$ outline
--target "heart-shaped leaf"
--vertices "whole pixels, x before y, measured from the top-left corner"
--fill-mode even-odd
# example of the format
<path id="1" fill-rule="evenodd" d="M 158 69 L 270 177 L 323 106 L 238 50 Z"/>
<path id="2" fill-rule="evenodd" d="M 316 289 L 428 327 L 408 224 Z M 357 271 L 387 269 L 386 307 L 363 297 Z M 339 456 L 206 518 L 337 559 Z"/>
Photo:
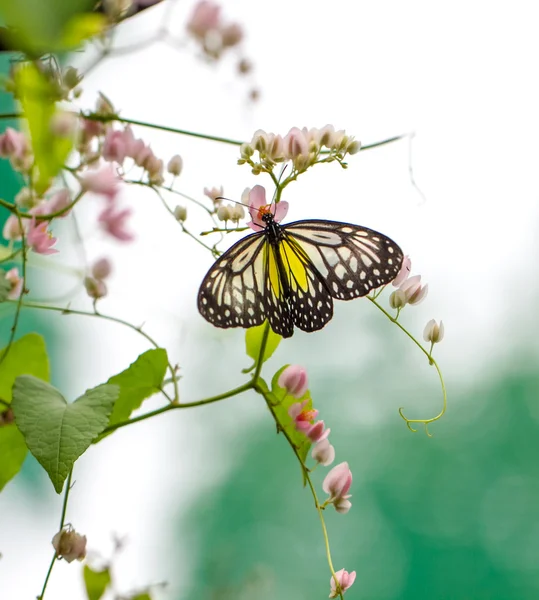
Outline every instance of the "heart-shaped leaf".
<path id="1" fill-rule="evenodd" d="M 23 437 L 15 424 L 4 425 L 0 425 L 0 491 L 19 471 L 23 463 L 27 453 L 27 448 Z"/>
<path id="2" fill-rule="evenodd" d="M 258 360 L 267 325 L 267 321 L 261 324 L 261 325 L 249 328 L 246 332 L 246 352 L 249 357 L 256 361 Z M 270 358 L 277 348 L 282 338 L 279 334 L 276 333 L 269 327 L 262 363 Z"/>
<path id="3" fill-rule="evenodd" d="M 28 448 L 47 472 L 57 493 L 61 492 L 64 482 L 73 466 L 74 462 L 80 457 L 107 425 L 115 401 L 119 394 L 118 386 L 105 384 L 88 391 L 70 405 L 56 388 L 32 376 L 25 375 L 17 378 L 13 387 L 13 395 L 12 406 L 17 424 L 25 439 Z"/>
<path id="4" fill-rule="evenodd" d="M 100 600 L 111 582 L 111 578 L 109 569 L 98 571 L 92 569 L 87 565 L 85 565 L 83 574 L 88 600 Z"/>

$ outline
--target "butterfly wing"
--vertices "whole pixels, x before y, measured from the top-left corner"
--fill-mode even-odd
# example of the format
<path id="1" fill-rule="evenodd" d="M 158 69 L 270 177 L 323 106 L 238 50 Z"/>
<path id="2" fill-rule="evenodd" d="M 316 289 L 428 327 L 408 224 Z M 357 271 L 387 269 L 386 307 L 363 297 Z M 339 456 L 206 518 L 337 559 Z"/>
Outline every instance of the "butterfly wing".
<path id="1" fill-rule="evenodd" d="M 267 243 L 264 231 L 247 236 L 238 242 L 217 259 L 204 278 L 200 287 L 198 297 L 198 308 L 203 317 L 215 326 L 223 328 L 236 327 L 242 327 L 246 328 L 259 325 L 265 320 L 265 304 L 264 299 L 267 294 L 264 274 L 265 270 L 265 254 L 263 250 Z"/>
<path id="2" fill-rule="evenodd" d="M 329 294 L 335 299 L 346 300 L 367 295 L 371 290 L 391 282 L 398 275 L 403 259 L 403 253 L 399 246 L 385 235 L 368 228 L 346 223 L 321 220 L 306 220 L 292 223 L 282 227 L 286 237 L 298 256 L 302 256 L 305 261 L 309 261 L 325 283 Z"/>
<path id="3" fill-rule="evenodd" d="M 265 283 L 264 294 L 264 307 L 270 326 L 274 332 L 286 338 L 293 336 L 294 323 L 290 312 L 288 300 L 289 291 L 288 272 L 284 267 L 281 258 L 281 244 L 275 245 L 268 241 L 263 251 L 264 255 L 264 279 Z"/>

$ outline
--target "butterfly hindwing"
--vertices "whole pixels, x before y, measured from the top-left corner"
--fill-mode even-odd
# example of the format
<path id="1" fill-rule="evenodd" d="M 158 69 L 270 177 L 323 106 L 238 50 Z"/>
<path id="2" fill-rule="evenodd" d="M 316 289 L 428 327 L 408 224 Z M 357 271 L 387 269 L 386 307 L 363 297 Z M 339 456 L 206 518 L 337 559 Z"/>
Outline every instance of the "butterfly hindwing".
<path id="1" fill-rule="evenodd" d="M 250 327 L 261 324 L 265 319 L 265 308 L 264 299 L 266 295 L 264 279 L 264 255 L 263 248 L 267 243 L 264 233 L 260 232 L 248 236 L 238 242 L 220 257 L 209 270 L 200 287 L 198 299 L 198 308 L 203 317 L 215 326 L 224 328 L 235 327 Z"/>
<path id="2" fill-rule="evenodd" d="M 403 256 L 401 249 L 388 237 L 371 229 L 346 223 L 320 220 L 306 220 L 296 222 L 282 227 L 285 233 L 297 246 L 297 251 L 305 253 L 324 281 L 332 297 L 341 300 L 348 300 L 367 295 L 371 290 L 391 282 L 397 275 L 402 264 Z"/>

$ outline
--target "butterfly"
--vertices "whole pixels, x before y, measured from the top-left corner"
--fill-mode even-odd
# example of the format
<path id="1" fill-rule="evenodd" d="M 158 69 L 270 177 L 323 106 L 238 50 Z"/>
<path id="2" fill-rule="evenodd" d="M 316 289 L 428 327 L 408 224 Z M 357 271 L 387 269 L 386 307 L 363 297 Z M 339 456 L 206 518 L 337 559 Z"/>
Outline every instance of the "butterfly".
<path id="1" fill-rule="evenodd" d="M 198 296 L 198 308 L 203 317 L 215 326 L 222 328 L 240 327 L 248 328 L 262 324 L 267 319 L 273 331 L 285 338 L 292 337 L 295 327 L 307 332 L 320 331 L 333 317 L 333 299 L 348 300 L 367 295 L 370 291 L 391 282 L 398 274 L 404 258 L 399 246 L 388 237 L 368 228 L 347 223 L 324 220 L 302 220 L 283 225 L 278 223 L 270 204 L 259 209 L 261 230 L 247 236 L 235 244 L 216 260 L 202 281 Z"/>

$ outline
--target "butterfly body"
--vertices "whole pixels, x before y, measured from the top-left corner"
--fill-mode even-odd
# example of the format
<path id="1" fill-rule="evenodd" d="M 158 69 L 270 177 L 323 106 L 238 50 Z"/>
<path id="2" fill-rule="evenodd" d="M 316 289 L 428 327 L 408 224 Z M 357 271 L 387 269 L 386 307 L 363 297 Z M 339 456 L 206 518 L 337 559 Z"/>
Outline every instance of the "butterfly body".
<path id="1" fill-rule="evenodd" d="M 291 337 L 295 326 L 306 332 L 320 330 L 333 317 L 333 299 L 348 300 L 367 295 L 371 290 L 391 282 L 399 272 L 403 258 L 402 250 L 388 237 L 370 229 L 346 223 L 322 220 L 305 220 L 283 225 L 276 222 L 271 211 L 262 216 L 265 228 L 240 240 L 222 255 L 209 270 L 200 287 L 197 307 L 204 318 L 219 328 L 258 326 L 267 319 L 275 332 L 285 337 Z"/>

